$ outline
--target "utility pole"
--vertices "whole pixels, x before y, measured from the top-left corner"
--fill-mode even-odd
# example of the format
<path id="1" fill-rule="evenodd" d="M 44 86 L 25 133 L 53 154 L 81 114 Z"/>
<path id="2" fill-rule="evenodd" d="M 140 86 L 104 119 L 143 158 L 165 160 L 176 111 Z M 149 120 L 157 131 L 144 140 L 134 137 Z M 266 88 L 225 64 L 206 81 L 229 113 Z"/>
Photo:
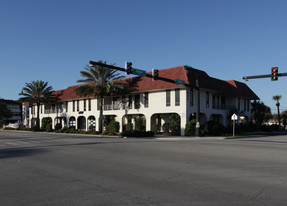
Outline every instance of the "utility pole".
<path id="1" fill-rule="evenodd" d="M 196 136 L 199 137 L 200 135 L 200 92 L 199 81 L 198 72 L 196 75 L 196 83 L 197 97 L 196 112 Z"/>
<path id="2" fill-rule="evenodd" d="M 242 78 L 246 81 L 248 81 L 250 79 L 267 78 L 271 78 L 271 81 L 277 81 L 279 76 L 280 77 L 287 76 L 287 73 L 278 73 L 279 70 L 278 67 L 272 67 L 271 70 L 271 74 L 259 75 L 249 76 L 245 76 Z M 280 113 L 279 108 L 280 104 L 278 101 L 276 104 L 278 111 L 278 117 L 279 127 L 279 131 L 281 131 L 280 122 Z"/>
<path id="3" fill-rule="evenodd" d="M 262 75 L 246 76 L 243 77 L 243 80 L 248 81 L 250 79 L 266 78 L 271 78 L 271 81 L 277 81 L 278 79 L 278 77 L 287 76 L 287 73 L 278 73 L 278 67 L 272 67 L 271 69 L 271 73 L 269 74 Z"/>
<path id="4" fill-rule="evenodd" d="M 114 69 L 125 72 L 128 74 L 133 74 L 146 77 L 151 78 L 155 81 L 159 80 L 184 86 L 197 90 L 197 94 L 196 123 L 196 136 L 199 136 L 200 124 L 199 119 L 200 121 L 200 97 L 199 80 L 198 75 L 197 73 L 196 82 L 196 87 L 192 86 L 191 84 L 187 84 L 184 80 L 175 79 L 171 79 L 159 76 L 159 70 L 153 70 L 152 74 L 149 74 L 144 70 L 137 69 L 132 67 L 132 62 L 126 62 L 125 68 L 109 65 L 99 62 L 90 61 L 89 63 L 92 65 L 96 65 L 101 66 L 107 68 Z"/>

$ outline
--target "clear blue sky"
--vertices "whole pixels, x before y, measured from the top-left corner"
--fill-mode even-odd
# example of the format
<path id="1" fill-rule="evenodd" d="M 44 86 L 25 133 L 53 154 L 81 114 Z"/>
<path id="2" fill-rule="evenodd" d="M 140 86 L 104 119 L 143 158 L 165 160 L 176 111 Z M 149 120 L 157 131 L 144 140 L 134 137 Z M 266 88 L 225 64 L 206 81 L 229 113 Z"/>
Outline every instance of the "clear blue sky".
<path id="1" fill-rule="evenodd" d="M 269 74 L 272 66 L 279 66 L 279 73 L 287 71 L 287 1 L 283 0 L 149 0 L 142 1 L 128 0 L 107 0 L 103 1 L 71 0 L 0 0 L 0 89 L 0 97 L 7 99 L 19 99 L 18 94 L 26 83 L 35 80 L 45 80 L 56 90 L 77 84 L 77 80 L 81 79 L 80 72 L 90 60 L 103 60 L 124 67 L 124 61 L 132 61 L 135 68 L 142 69 L 149 71 L 153 68 L 161 69 L 183 65 L 187 65 L 206 71 L 210 76 L 225 80 L 235 80 L 242 81 L 243 76 L 250 75 Z M 251 80 L 246 83 L 261 99 L 264 103 L 275 111 L 275 103 L 271 97 L 275 95 L 282 95 L 281 108 L 287 111 L 287 93 L 286 89 L 287 77 L 281 77 L 277 82 L 273 82 L 269 79 L 261 79 Z"/>

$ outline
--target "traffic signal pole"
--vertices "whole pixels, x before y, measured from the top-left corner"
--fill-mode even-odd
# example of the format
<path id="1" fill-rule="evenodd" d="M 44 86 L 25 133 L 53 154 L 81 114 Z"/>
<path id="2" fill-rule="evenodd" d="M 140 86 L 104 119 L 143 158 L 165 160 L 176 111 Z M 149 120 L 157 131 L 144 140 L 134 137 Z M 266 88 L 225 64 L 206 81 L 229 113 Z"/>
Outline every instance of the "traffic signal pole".
<path id="1" fill-rule="evenodd" d="M 96 65 L 101 66 L 106 68 L 115 69 L 120 71 L 127 72 L 127 70 L 131 70 L 131 74 L 139 75 L 141 76 L 145 76 L 152 79 L 156 80 L 159 80 L 171 83 L 185 86 L 197 90 L 197 95 L 196 114 L 196 136 L 200 136 L 199 132 L 200 128 L 200 121 L 199 123 L 200 115 L 200 96 L 199 83 L 198 74 L 196 77 L 196 85 L 195 87 L 190 84 L 187 84 L 185 81 L 176 79 L 171 79 L 163 77 L 160 77 L 158 74 L 158 69 L 156 72 L 156 78 L 154 79 L 154 75 L 153 77 L 154 72 L 151 74 L 146 73 L 146 71 L 133 68 L 132 67 L 132 63 L 130 62 L 126 62 L 126 66 L 127 68 L 118 67 L 113 65 L 108 65 L 100 62 L 90 61 L 89 63 L 92 65 Z"/>

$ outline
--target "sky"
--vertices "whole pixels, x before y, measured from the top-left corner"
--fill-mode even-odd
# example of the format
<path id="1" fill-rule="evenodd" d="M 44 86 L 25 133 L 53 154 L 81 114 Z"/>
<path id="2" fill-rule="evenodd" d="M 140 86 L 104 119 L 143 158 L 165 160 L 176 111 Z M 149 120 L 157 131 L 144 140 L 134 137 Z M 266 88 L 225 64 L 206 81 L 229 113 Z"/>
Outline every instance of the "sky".
<path id="1" fill-rule="evenodd" d="M 271 73 L 271 67 L 279 66 L 279 73 L 287 73 L 287 1 L 283 0 L 146 0 L 142 1 L 128 0 L 0 0 L 0 98 L 17 100 L 21 91 L 25 84 L 35 80 L 47 81 L 54 90 L 64 89 L 77 84 L 77 80 L 82 79 L 80 73 L 90 60 L 96 61 L 102 60 L 120 67 L 124 67 L 126 61 L 132 61 L 133 67 L 144 70 L 161 69 L 184 65 L 188 65 L 206 72 L 209 76 L 224 80 L 236 80 L 246 83 L 274 113 L 276 112 L 276 102 L 271 98 L 275 95 L 282 95 L 281 110 L 287 110 L 287 93 L 286 89 L 287 77 L 280 77 L 278 81 L 272 81 L 268 78 L 250 80 L 246 82 L 241 77 Z"/>

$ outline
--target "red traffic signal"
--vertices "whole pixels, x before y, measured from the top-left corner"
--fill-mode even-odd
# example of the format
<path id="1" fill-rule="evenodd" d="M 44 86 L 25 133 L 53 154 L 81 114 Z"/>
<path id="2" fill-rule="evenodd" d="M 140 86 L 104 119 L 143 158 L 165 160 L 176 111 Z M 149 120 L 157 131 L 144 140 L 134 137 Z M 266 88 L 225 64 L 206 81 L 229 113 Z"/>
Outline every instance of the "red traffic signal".
<path id="1" fill-rule="evenodd" d="M 278 67 L 272 67 L 271 70 L 271 80 L 273 81 L 277 81 L 278 79 Z"/>
<path id="2" fill-rule="evenodd" d="M 126 62 L 125 67 L 126 73 L 129 74 L 127 75 L 132 74 L 132 62 Z"/>

